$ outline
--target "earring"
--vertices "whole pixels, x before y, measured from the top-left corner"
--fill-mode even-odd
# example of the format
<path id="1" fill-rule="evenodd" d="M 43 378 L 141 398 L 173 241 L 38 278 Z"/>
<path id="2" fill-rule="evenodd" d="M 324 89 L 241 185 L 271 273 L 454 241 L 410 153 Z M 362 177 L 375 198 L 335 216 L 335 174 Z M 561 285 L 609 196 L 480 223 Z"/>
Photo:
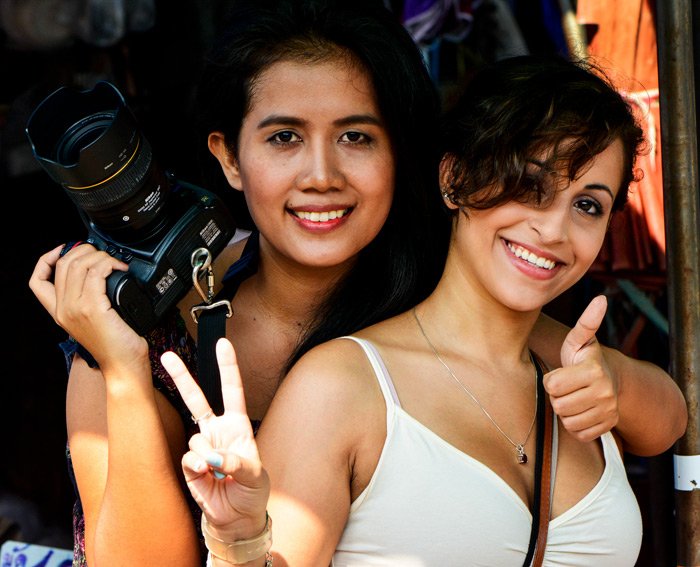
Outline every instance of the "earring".
<path id="1" fill-rule="evenodd" d="M 443 190 L 442 193 L 442 198 L 450 202 L 453 202 L 453 197 L 447 190 Z"/>

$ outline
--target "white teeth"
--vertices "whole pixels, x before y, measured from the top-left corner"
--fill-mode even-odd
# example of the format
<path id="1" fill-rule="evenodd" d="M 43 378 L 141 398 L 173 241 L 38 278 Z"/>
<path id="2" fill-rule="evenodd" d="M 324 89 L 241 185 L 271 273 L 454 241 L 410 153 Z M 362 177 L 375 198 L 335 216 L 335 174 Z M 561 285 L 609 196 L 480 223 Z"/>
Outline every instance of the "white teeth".
<path id="1" fill-rule="evenodd" d="M 515 256 L 524 260 L 536 266 L 549 270 L 553 269 L 557 262 L 538 256 L 532 252 L 520 246 L 516 246 L 508 242 L 507 246 Z"/>
<path id="2" fill-rule="evenodd" d="M 341 209 L 325 212 L 294 211 L 291 211 L 299 218 L 315 222 L 326 222 L 334 219 L 341 218 L 347 213 L 348 209 Z"/>

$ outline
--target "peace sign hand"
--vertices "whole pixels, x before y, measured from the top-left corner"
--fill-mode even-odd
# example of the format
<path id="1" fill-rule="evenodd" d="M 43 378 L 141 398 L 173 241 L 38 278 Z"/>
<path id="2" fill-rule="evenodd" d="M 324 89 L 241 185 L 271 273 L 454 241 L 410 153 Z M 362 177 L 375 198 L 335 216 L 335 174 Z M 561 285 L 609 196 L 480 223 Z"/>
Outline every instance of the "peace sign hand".
<path id="1" fill-rule="evenodd" d="M 618 402 L 618 381 L 606 363 L 602 348 L 595 335 L 603 319 L 607 306 L 607 299 L 601 295 L 593 299 L 567 336 L 561 349 L 562 367 L 546 374 L 544 378 L 544 386 L 549 396 L 554 410 L 566 430 L 580 441 L 590 441 L 597 438 L 617 425 L 619 419 Z"/>
<path id="2" fill-rule="evenodd" d="M 162 354 L 161 362 L 174 381 L 185 403 L 200 427 L 200 433 L 193 435 L 189 442 L 190 451 L 182 457 L 182 467 L 190 491 L 210 523 L 222 538 L 244 539 L 259 534 L 265 526 L 267 504 L 270 488 L 269 478 L 261 463 L 251 424 L 247 414 L 243 389 L 233 346 L 227 339 L 222 338 L 215 344 L 221 379 L 222 396 L 225 410 L 221 416 L 214 415 L 203 393 L 190 374 L 181 359 L 173 351 Z"/>

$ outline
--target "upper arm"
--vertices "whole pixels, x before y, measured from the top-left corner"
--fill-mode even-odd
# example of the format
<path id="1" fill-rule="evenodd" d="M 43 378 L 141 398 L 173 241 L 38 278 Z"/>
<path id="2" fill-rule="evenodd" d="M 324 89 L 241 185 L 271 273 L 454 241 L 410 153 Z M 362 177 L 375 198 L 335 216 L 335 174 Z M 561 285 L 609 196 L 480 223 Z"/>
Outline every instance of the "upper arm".
<path id="1" fill-rule="evenodd" d="M 66 424 L 72 464 L 86 518 L 99 509 L 99 505 L 106 483 L 108 458 L 107 405 L 107 398 L 104 378 L 99 368 L 90 368 L 81 357 L 76 356 L 71 367 L 66 396 Z M 184 427 L 177 412 L 160 392 L 155 391 L 157 405 L 171 451 L 174 470 L 180 471 L 180 460 L 186 449 L 186 440 Z"/>
<path id="2" fill-rule="evenodd" d="M 275 526 L 274 549 L 280 559 L 291 565 L 328 565 L 347 521 L 351 503 L 351 488 L 354 460 L 358 445 L 358 431 L 362 430 L 362 421 L 373 396 L 366 396 L 366 383 L 358 373 L 362 370 L 342 358 L 354 345 L 341 345 L 337 342 L 313 350 L 302 358 L 292 370 L 279 390 L 261 427 L 258 437 L 261 458 L 270 476 L 271 488 L 269 511 Z"/>
<path id="3" fill-rule="evenodd" d="M 553 369 L 561 367 L 561 349 L 565 339 L 570 329 L 565 325 L 540 312 L 540 314 L 530 334 L 528 342 L 530 348 L 538 354 L 546 364 L 549 369 Z"/>
<path id="4" fill-rule="evenodd" d="M 87 559 L 89 565 L 94 545 L 94 539 L 107 485 L 109 448 L 107 417 L 107 395 L 104 378 L 99 368 L 90 368 L 80 356 L 75 356 L 71 367 L 66 396 L 66 421 L 71 460 L 85 520 L 85 535 Z M 156 391 L 156 403 L 169 445 L 173 469 L 181 476 L 180 459 L 186 448 L 184 427 L 176 411 L 168 402 L 163 395 Z M 134 451 L 139 450 L 134 445 Z"/>
<path id="5" fill-rule="evenodd" d="M 650 362 L 634 359 L 615 350 L 604 347 L 605 356 L 619 378 L 618 402 L 620 419 L 616 427 L 616 433 L 622 437 L 625 450 L 638 456 L 655 456 L 667 450 L 686 432 L 688 413 L 685 397 L 672 377 L 660 367 Z"/>
<path id="6" fill-rule="evenodd" d="M 108 449 L 107 436 L 106 395 L 103 378 L 100 371 L 89 367 L 82 358 L 76 356 L 71 367 L 66 395 L 66 419 L 68 439 L 72 464 L 85 518 L 86 534 L 86 549 L 91 549 L 95 526 L 106 483 Z"/>

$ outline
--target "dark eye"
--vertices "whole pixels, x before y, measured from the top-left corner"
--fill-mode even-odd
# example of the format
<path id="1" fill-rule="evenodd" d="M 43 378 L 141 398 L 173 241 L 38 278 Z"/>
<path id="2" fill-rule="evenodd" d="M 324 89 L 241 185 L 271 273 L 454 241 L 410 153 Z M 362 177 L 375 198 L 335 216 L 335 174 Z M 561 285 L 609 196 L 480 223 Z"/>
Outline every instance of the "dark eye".
<path id="1" fill-rule="evenodd" d="M 298 135 L 291 131 L 282 131 L 276 133 L 268 139 L 274 144 L 282 145 L 286 145 L 294 143 L 300 141 L 301 139 Z"/>
<path id="2" fill-rule="evenodd" d="M 364 144 L 370 142 L 370 138 L 365 134 L 360 132 L 354 131 L 350 131 L 345 133 L 341 136 L 340 141 L 345 143 L 352 144 Z"/>
<path id="3" fill-rule="evenodd" d="M 601 216 L 603 213 L 603 209 L 600 203 L 596 200 L 591 198 L 586 197 L 580 199 L 575 202 L 574 207 L 588 215 L 595 216 Z"/>

